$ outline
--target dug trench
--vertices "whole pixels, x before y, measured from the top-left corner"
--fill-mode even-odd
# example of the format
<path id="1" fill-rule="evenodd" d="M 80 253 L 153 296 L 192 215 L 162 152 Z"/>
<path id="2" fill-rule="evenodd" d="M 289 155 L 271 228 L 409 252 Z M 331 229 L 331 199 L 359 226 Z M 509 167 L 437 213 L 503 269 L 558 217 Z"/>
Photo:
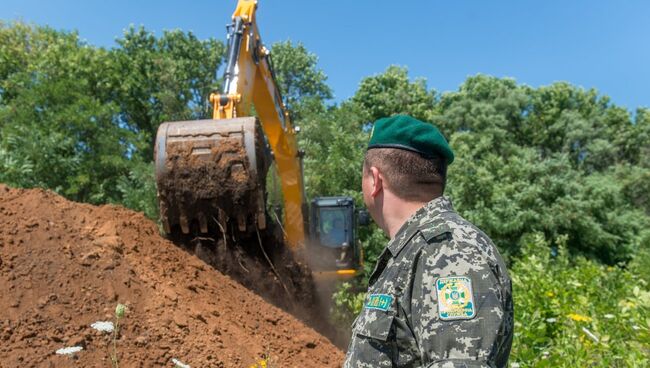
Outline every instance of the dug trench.
<path id="1" fill-rule="evenodd" d="M 95 206 L 71 202 L 49 191 L 12 189 L 0 184 L 0 351 L 0 367 L 24 367 L 109 366 L 113 342 L 111 334 L 95 330 L 89 326 L 96 321 L 113 321 L 115 305 L 120 302 L 128 307 L 116 340 L 117 356 L 122 367 L 172 366 L 174 359 L 194 367 L 248 367 L 267 357 L 274 367 L 339 367 L 344 354 L 326 338 L 297 318 L 270 303 L 275 300 L 278 305 L 299 315 L 296 301 L 305 296 L 303 272 L 291 267 L 280 267 L 282 252 L 266 251 L 277 272 L 264 265 L 266 258 L 248 257 L 233 244 L 191 239 L 185 250 L 160 236 L 157 225 L 140 214 L 114 205 Z M 84 349 L 72 355 L 57 355 L 56 349 L 78 346 Z M 231 252 L 204 252 L 210 246 L 236 250 Z M 208 265 L 222 266 L 229 276 Z M 291 292 L 300 297 L 292 301 L 287 297 Z M 265 299 L 256 293 L 267 294 Z M 261 238 L 262 247 L 267 239 Z M 245 246 L 261 246 L 254 243 Z"/>

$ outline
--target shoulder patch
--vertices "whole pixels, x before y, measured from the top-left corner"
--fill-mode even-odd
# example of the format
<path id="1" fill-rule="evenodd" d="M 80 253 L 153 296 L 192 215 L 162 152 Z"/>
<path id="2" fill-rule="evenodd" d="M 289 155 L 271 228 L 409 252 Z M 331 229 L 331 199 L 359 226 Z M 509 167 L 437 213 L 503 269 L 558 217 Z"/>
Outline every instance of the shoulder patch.
<path id="1" fill-rule="evenodd" d="M 453 320 L 470 319 L 474 317 L 476 312 L 473 296 L 473 292 L 470 278 L 465 276 L 455 276 L 451 277 L 444 277 L 440 278 L 435 281 L 435 286 L 438 302 L 438 312 L 440 320 Z"/>
<path id="2" fill-rule="evenodd" d="M 440 241 L 447 240 L 452 232 L 451 228 L 447 224 L 441 223 L 443 224 L 435 224 L 427 224 L 430 226 L 423 226 L 420 230 L 423 236 L 428 243 L 435 241 Z"/>
<path id="3" fill-rule="evenodd" d="M 391 307 L 393 299 L 392 295 L 384 294 L 370 294 L 367 298 L 366 305 L 365 303 L 365 308 L 370 309 L 376 309 L 386 311 Z"/>

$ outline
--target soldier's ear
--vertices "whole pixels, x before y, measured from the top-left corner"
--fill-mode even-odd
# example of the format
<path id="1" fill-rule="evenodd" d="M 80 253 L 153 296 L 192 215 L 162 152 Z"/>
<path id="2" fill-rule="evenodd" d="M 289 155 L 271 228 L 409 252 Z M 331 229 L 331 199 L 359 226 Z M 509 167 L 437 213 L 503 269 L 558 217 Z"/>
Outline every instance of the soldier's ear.
<path id="1" fill-rule="evenodd" d="M 384 182 L 383 180 L 383 176 L 380 172 L 377 167 L 372 166 L 370 169 L 372 183 L 372 189 L 370 193 L 371 197 L 375 198 L 376 196 L 380 194 L 383 189 Z"/>

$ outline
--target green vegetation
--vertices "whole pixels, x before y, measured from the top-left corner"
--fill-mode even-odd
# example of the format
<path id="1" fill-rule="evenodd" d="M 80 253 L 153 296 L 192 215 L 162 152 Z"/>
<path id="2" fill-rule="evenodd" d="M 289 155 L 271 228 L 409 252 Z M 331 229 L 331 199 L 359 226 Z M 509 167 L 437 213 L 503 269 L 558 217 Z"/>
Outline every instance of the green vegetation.
<path id="1" fill-rule="evenodd" d="M 636 275 L 622 268 L 603 265 L 580 256 L 570 258 L 566 250 L 567 236 L 556 239 L 557 252 L 555 256 L 548 252 L 549 244 L 541 234 L 535 234 L 527 240 L 522 250 L 522 257 L 516 261 L 511 271 L 517 306 L 517 316 L 515 340 L 528 342 L 513 345 L 513 361 L 523 366 L 573 367 L 580 366 L 618 367 L 623 366 L 647 366 L 650 362 L 649 350 L 650 344 L 650 294 L 647 282 Z"/>
<path id="2" fill-rule="evenodd" d="M 114 326 L 112 338 L 112 351 L 110 356 L 112 367 L 117 368 L 119 367 L 119 360 L 117 348 L 117 340 L 120 335 L 120 321 L 124 318 L 126 310 L 126 306 L 123 304 L 117 304 L 115 311 Z"/>
<path id="3" fill-rule="evenodd" d="M 61 32 L 45 27 L 34 27 L 19 23 L 7 25 L 0 23 L 0 182 L 16 186 L 49 188 L 74 200 L 95 203 L 122 203 L 155 217 L 155 189 L 152 183 L 153 140 L 158 126 L 163 121 L 206 117 L 209 111 L 205 103 L 212 87 L 219 85 L 214 71 L 222 61 L 224 45 L 216 40 L 199 41 L 190 33 L 170 31 L 157 38 L 143 29 L 129 29 L 117 42 L 118 46 L 109 50 L 93 47 L 82 42 L 76 33 Z"/>
<path id="4" fill-rule="evenodd" d="M 481 75 L 468 78 L 457 91 L 443 94 L 429 88 L 423 79 L 411 79 L 405 68 L 391 66 L 383 73 L 363 79 L 354 97 L 335 105 L 328 99 L 333 95 L 315 57 L 300 44 L 285 42 L 272 46 L 277 77 L 297 124 L 301 126 L 300 145 L 306 152 L 305 170 L 308 196 L 350 194 L 360 203 L 361 163 L 372 120 L 400 112 L 436 123 L 448 138 L 458 157 L 449 170 L 448 194 L 459 212 L 490 235 L 507 259 L 513 277 L 517 327 L 511 361 L 523 366 L 647 366 L 650 361 L 650 195 L 650 110 L 641 108 L 631 112 L 612 103 L 608 97 L 561 82 L 536 89 L 508 80 Z M 96 48 L 80 41 L 77 34 L 17 23 L 0 25 L 0 181 L 15 186 L 49 188 L 74 200 L 96 203 L 120 203 L 156 218 L 155 190 L 151 160 L 156 127 L 163 121 L 208 117 L 207 94 L 220 84 L 216 72 L 223 62 L 224 46 L 220 40 L 199 40 L 192 34 L 174 30 L 157 37 L 143 29 L 128 29 L 113 49 Z M 365 282 L 387 239 L 375 226 L 360 230 L 366 258 L 366 275 L 338 290 L 334 318 L 346 325 L 361 306 Z"/>

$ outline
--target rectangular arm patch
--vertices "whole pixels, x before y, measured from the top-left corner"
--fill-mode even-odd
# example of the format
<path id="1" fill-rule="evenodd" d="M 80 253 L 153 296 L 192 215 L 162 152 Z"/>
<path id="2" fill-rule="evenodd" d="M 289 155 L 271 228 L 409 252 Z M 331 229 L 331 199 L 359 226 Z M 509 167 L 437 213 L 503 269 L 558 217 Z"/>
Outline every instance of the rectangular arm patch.
<path id="1" fill-rule="evenodd" d="M 368 296 L 366 304 L 365 303 L 365 308 L 370 309 L 376 309 L 384 311 L 387 311 L 390 307 L 394 298 L 390 295 L 384 294 L 372 294 Z"/>
<path id="2" fill-rule="evenodd" d="M 453 320 L 470 319 L 474 317 L 476 313 L 473 297 L 473 292 L 470 278 L 465 276 L 455 276 L 453 277 L 444 277 L 437 279 L 435 283 L 438 302 L 438 312 L 440 320 Z"/>

